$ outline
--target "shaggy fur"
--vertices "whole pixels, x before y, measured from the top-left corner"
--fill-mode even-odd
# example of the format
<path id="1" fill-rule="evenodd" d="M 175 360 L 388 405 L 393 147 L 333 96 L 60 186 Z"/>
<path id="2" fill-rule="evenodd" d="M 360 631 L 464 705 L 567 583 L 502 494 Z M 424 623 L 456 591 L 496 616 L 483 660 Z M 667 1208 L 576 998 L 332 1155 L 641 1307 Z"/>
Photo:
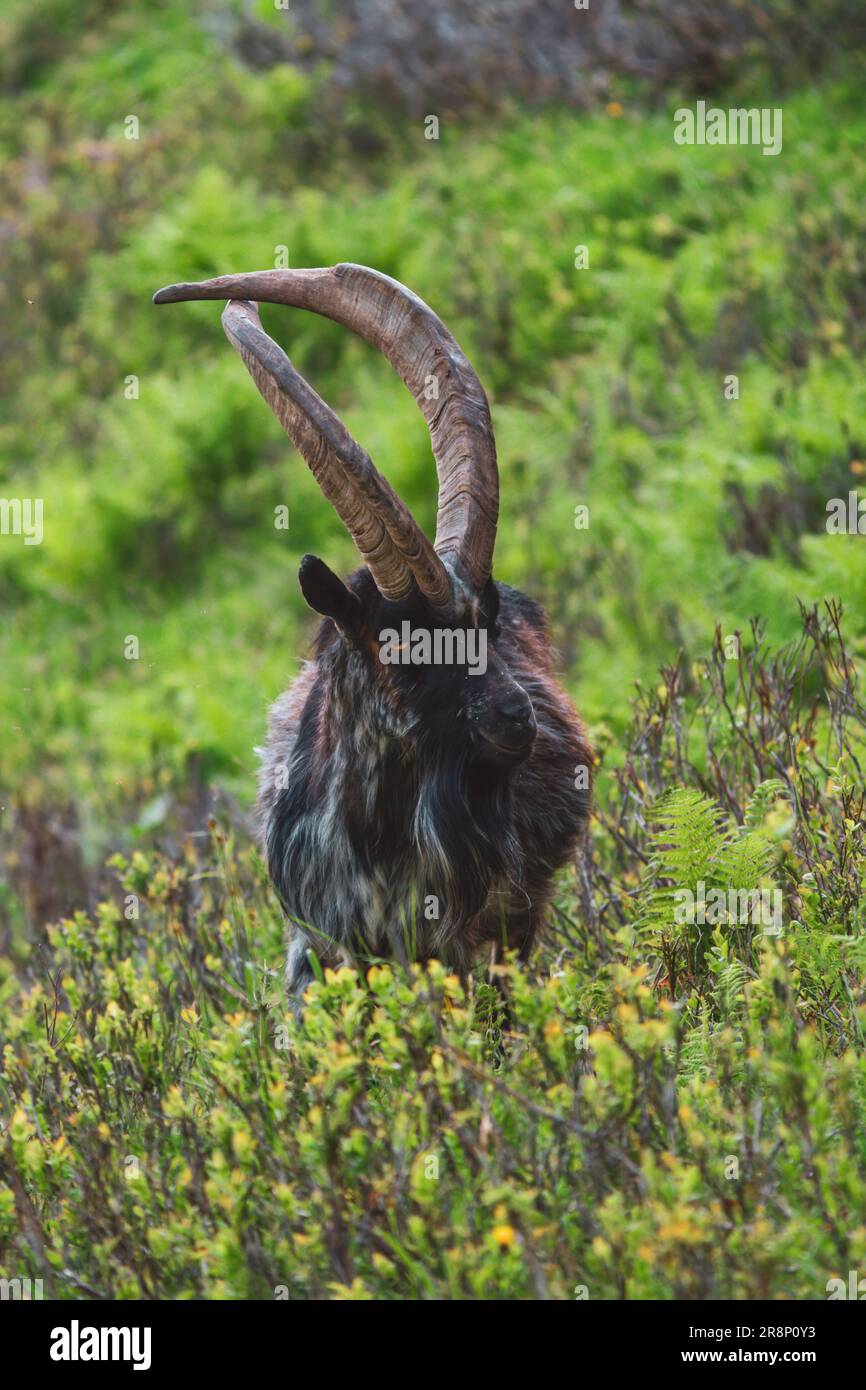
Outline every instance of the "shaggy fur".
<path id="1" fill-rule="evenodd" d="M 259 809 L 262 839 L 270 872 L 289 921 L 288 991 L 297 1000 L 313 977 L 309 952 L 330 966 L 384 956 L 422 960 L 437 956 L 463 975 L 482 951 L 514 946 L 525 959 L 544 920 L 554 872 L 570 858 L 588 814 L 589 791 L 575 788 L 576 770 L 592 761 L 580 720 L 553 676 L 553 655 L 543 611 L 533 601 L 507 585 L 489 582 L 480 601 L 465 599 L 453 625 L 484 627 L 488 643 L 487 673 L 478 677 L 457 666 L 386 666 L 379 659 L 378 633 L 409 618 L 414 628 L 439 626 L 420 594 L 397 604 L 383 599 L 365 568 L 350 577 L 345 588 L 320 562 L 311 560 L 345 596 L 328 589 L 328 603 L 311 602 L 328 616 L 319 627 L 313 659 L 272 709 L 260 780 Z M 519 760 L 499 760 L 486 740 L 510 691 L 528 695 L 538 730 Z"/>

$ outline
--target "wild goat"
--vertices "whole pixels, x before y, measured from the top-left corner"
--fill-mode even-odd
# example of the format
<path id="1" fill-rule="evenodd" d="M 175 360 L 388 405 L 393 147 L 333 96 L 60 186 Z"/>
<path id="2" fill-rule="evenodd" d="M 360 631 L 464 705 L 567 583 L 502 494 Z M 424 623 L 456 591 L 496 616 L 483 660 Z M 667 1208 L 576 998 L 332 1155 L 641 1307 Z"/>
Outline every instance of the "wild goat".
<path id="1" fill-rule="evenodd" d="M 365 564 L 343 583 L 320 559 L 307 554 L 300 563 L 300 586 L 307 603 L 322 616 L 313 659 L 272 708 L 260 780 L 259 814 L 266 861 L 289 924 L 288 993 L 297 1001 L 314 975 L 312 956 L 329 966 L 384 955 L 424 960 L 436 956 L 463 974 L 486 948 L 495 960 L 504 946 L 527 957 L 545 916 L 555 870 L 571 856 L 588 814 L 591 755 L 579 717 L 556 681 L 546 619 L 536 602 L 490 576 L 498 515 L 498 472 L 489 408 L 482 385 L 455 340 L 426 304 L 394 279 L 359 265 L 341 264 L 331 268 L 264 271 L 172 286 L 157 292 L 155 303 L 228 298 L 222 319 L 227 336 L 356 543 Z M 263 329 L 253 300 L 299 307 L 325 316 L 354 331 L 382 352 L 415 396 L 429 428 L 440 484 L 436 538 L 432 546 L 403 503 L 339 420 Z M 430 634 L 471 637 L 487 658 L 472 665 L 458 642 L 454 664 L 423 664 Z M 402 656 L 388 661 L 385 643 Z"/>

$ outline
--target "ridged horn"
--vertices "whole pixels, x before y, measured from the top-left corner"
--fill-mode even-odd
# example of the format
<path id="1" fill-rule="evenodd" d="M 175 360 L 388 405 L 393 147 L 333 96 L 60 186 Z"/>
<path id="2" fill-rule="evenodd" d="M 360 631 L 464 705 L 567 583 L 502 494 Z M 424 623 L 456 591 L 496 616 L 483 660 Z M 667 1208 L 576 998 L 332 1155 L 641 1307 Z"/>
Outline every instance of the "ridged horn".
<path id="1" fill-rule="evenodd" d="M 227 337 L 243 359 L 259 391 L 302 454 L 323 491 L 352 536 L 381 593 L 389 599 L 401 599 L 410 592 L 413 576 L 433 606 L 446 612 L 450 599 L 450 583 L 445 567 L 399 497 L 332 410 L 296 370 L 288 357 L 263 329 L 253 302 L 229 301 L 221 318 Z"/>
<path id="2" fill-rule="evenodd" d="M 197 299 L 255 300 L 308 309 L 346 326 L 381 351 L 411 390 L 427 422 L 439 480 L 439 494 L 435 553 L 478 594 L 490 576 L 498 515 L 498 471 L 488 403 L 480 381 L 453 336 L 420 298 L 394 279 L 366 267 L 347 263 L 323 269 L 273 270 L 223 276 L 197 283 L 172 285 L 154 295 L 156 304 Z"/>

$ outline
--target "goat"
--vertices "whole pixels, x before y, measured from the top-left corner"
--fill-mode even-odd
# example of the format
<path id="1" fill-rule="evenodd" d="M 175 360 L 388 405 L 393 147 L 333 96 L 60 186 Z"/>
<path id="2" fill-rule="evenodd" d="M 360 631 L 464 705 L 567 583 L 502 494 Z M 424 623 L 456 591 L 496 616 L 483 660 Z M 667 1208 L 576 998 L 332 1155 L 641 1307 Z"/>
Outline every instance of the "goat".
<path id="1" fill-rule="evenodd" d="M 451 334 L 423 301 L 392 278 L 355 264 L 327 268 L 265 271 L 170 286 L 154 295 L 155 303 L 227 298 L 222 320 L 227 335 L 355 542 L 365 563 L 344 582 L 314 555 L 303 556 L 298 574 L 304 599 L 321 617 L 312 660 L 272 708 L 259 785 L 258 809 L 265 860 L 288 922 L 287 990 L 296 1007 L 319 964 L 333 966 L 378 957 L 440 959 L 465 976 L 478 956 L 513 948 L 526 961 L 547 913 L 555 871 L 571 857 L 588 817 L 592 756 L 581 721 L 554 676 L 554 657 L 544 613 L 532 599 L 491 577 L 499 498 L 498 471 L 489 406 L 480 381 Z M 255 301 L 306 308 L 353 330 L 383 353 L 415 396 L 428 424 L 440 487 L 434 545 L 349 432 L 261 327 Z M 476 639 L 487 659 L 472 666 L 459 642 L 452 664 L 424 664 L 424 636 L 441 632 Z M 400 632 L 413 643 L 397 643 L 398 661 L 386 660 L 385 647 Z"/>

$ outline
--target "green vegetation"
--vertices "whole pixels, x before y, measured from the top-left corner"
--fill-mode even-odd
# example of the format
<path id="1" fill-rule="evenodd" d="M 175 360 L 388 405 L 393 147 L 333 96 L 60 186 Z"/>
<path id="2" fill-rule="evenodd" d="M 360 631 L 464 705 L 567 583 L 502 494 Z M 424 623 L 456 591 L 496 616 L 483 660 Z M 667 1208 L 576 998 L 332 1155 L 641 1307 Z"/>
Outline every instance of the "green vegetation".
<path id="1" fill-rule="evenodd" d="M 0 1273 L 43 1277 L 53 1297 L 196 1297 L 547 1297 L 824 1297 L 826 1281 L 866 1262 L 866 955 L 862 671 L 866 640 L 866 538 L 826 533 L 826 504 L 866 479 L 864 104 L 856 71 L 784 95 L 784 152 L 674 145 L 675 91 L 650 109 L 632 83 L 608 106 L 442 117 L 439 141 L 425 141 L 423 121 L 349 97 L 339 116 L 319 99 L 316 77 L 286 63 L 255 72 L 239 64 L 210 5 L 11 2 L 0 17 L 0 324 L 0 496 L 44 499 L 44 544 L 0 535 L 0 853 L 8 882 L 0 882 Z M 421 293 L 453 328 L 491 394 L 504 495 L 495 572 L 547 604 L 570 688 L 601 753 L 598 809 L 581 874 L 564 876 L 550 942 L 530 971 L 503 970 L 508 1005 L 480 978 L 465 989 L 438 966 L 405 975 L 383 962 L 318 981 L 299 1030 L 281 997 L 281 924 L 237 808 L 250 802 L 266 707 L 295 671 L 314 627 L 297 587 L 297 560 L 309 549 L 345 572 L 357 562 L 350 542 L 223 339 L 217 304 L 152 307 L 151 292 L 170 281 L 272 265 L 282 246 L 294 267 L 357 260 L 397 276 Z M 266 308 L 262 317 L 430 531 L 436 481 L 423 422 L 401 382 L 369 348 L 326 321 Z M 32 846 L 70 805 L 86 895 L 99 906 L 45 927 L 27 895 L 62 868 Z M 779 892 L 784 906 L 780 936 L 753 922 L 678 920 L 673 906 L 700 881 L 710 889 Z M 200 794 L 223 798 L 208 841 L 201 833 Z"/>
<path id="2" fill-rule="evenodd" d="M 863 355 L 864 113 L 858 89 L 838 86 L 785 101 L 784 153 L 674 146 L 670 112 L 501 114 L 469 129 L 444 121 L 438 142 L 424 140 L 422 122 L 368 117 L 377 155 L 363 163 L 309 124 L 310 84 L 285 64 L 256 77 L 214 50 L 187 7 L 164 6 L 169 35 L 131 8 L 103 10 L 86 43 L 65 42 L 24 101 L 7 102 L 0 115 L 11 250 L 3 307 L 12 408 L 0 433 L 7 494 L 45 498 L 45 544 L 0 546 L 3 688 L 0 715 L 16 736 L 4 742 L 0 776 L 10 786 L 30 777 L 86 799 L 146 796 L 154 779 L 182 783 L 190 757 L 247 796 L 266 705 L 291 674 L 312 628 L 296 584 L 297 558 L 309 548 L 348 569 L 355 554 L 305 468 L 258 399 L 220 331 L 217 305 L 153 308 L 150 293 L 167 281 L 271 264 L 283 245 L 293 265 L 367 262 L 416 286 L 455 328 L 492 396 L 504 485 L 496 572 L 547 601 L 581 708 L 622 728 L 634 677 L 647 677 L 681 644 L 700 652 L 718 620 L 731 632 L 761 613 L 777 642 L 796 631 L 796 598 L 845 600 L 852 641 L 866 632 L 866 551 L 858 537 L 827 536 L 825 502 L 858 484 L 851 466 L 865 456 Z M 264 318 L 428 527 L 435 514 L 435 481 L 424 424 L 401 382 L 374 353 L 329 323 L 272 309 Z M 123 660 L 125 635 L 140 637 L 141 660 Z M 178 47 L 192 76 L 178 100 Z M 724 376 L 739 375 L 740 400 L 725 400 Z M 289 506 L 289 532 L 274 530 L 274 507 Z M 139 115 L 140 140 L 123 138 L 126 115 Z M 576 505 L 590 507 L 589 530 L 574 529 Z M 575 270 L 575 245 L 589 247 L 590 269 Z M 4 48 L 24 47 L 12 15 Z M 138 377 L 139 400 L 126 399 L 128 375 Z"/>
<path id="3" fill-rule="evenodd" d="M 289 1016 L 279 979 L 280 925 L 255 860 L 215 826 L 211 843 L 172 862 L 142 851 L 117 864 L 125 896 L 51 928 L 43 965 L 5 986 L 0 1266 L 43 1279 L 54 1296 L 289 1298 L 817 1298 L 866 1259 L 866 1110 L 863 790 L 848 775 L 863 752 L 866 714 L 849 682 L 850 668 L 832 622 L 808 614 L 803 640 L 779 665 L 758 648 L 735 679 L 711 659 L 691 700 L 677 694 L 677 672 L 635 713 L 612 827 L 597 826 L 583 886 L 564 882 L 555 935 L 532 973 L 503 966 L 507 1022 L 496 989 L 474 981 L 468 992 L 440 966 L 329 971 L 309 988 L 303 1026 Z M 701 880 L 726 889 L 775 882 L 785 901 L 782 930 L 729 913 L 711 927 L 677 919 L 659 900 Z M 708 747 L 727 756 L 711 775 L 683 760 L 683 731 L 693 719 L 706 725 Z M 755 745 L 784 775 L 753 787 Z M 826 694 L 833 717 L 819 738 L 813 721 Z M 743 822 L 739 833 L 722 825 L 721 796 Z M 694 785 L 657 797 L 676 778 Z"/>

